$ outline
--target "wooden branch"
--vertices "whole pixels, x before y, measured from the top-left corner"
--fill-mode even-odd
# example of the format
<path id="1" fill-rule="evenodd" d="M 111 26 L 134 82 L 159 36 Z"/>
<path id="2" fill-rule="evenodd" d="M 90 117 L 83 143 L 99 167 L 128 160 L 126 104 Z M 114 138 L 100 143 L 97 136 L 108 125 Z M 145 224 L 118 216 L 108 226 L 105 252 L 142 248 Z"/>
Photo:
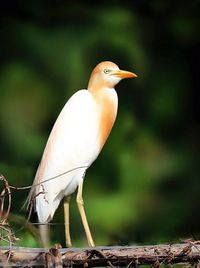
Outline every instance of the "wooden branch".
<path id="1" fill-rule="evenodd" d="M 118 266 L 124 266 L 133 267 L 139 265 L 152 265 L 157 268 L 161 264 L 177 264 L 175 263 L 199 264 L 200 258 L 200 241 L 190 241 L 186 243 L 167 245 L 143 246 L 126 246 L 106 247 L 84 248 L 67 248 L 59 249 L 55 248 L 47 249 L 40 248 L 4 247 L 0 247 L 0 266 L 8 266 L 19 267 L 43 265 L 47 267 L 79 267 Z"/>

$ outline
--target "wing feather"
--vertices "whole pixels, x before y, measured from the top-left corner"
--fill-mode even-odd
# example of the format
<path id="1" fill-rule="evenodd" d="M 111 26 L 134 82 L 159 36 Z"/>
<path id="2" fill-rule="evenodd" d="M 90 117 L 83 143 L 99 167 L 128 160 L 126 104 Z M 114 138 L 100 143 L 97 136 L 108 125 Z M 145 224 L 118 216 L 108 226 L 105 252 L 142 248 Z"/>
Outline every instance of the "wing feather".
<path id="1" fill-rule="evenodd" d="M 65 105 L 57 119 L 51 132 L 44 151 L 41 162 L 38 168 L 34 181 L 32 189 L 29 196 L 29 203 L 33 200 L 35 200 L 36 211 L 40 222 L 45 222 L 51 219 L 61 200 L 65 195 L 69 195 L 75 191 L 87 168 L 86 167 L 90 166 L 100 152 L 99 137 L 99 118 L 98 107 L 91 93 L 87 90 L 80 90 L 73 95 Z M 73 171 L 66 173 L 71 170 Z"/>

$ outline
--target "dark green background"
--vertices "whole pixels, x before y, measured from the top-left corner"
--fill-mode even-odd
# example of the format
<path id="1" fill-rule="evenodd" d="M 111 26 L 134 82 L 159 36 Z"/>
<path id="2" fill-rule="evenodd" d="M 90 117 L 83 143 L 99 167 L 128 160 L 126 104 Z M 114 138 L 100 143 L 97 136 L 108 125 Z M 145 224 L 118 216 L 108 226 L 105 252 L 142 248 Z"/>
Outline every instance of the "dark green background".
<path id="1" fill-rule="evenodd" d="M 90 73 L 95 65 L 103 60 L 111 60 L 118 64 L 120 68 L 136 72 L 140 76 L 136 79 L 122 81 L 117 87 L 119 98 L 119 111 L 116 123 L 102 153 L 87 173 L 84 188 L 84 195 L 87 213 L 96 245 L 170 242 L 189 237 L 199 238 L 200 202 L 199 194 L 200 186 L 199 152 L 200 146 L 199 138 L 200 128 L 198 121 L 200 116 L 199 101 L 199 61 L 200 57 L 199 46 L 200 41 L 199 34 L 200 21 L 199 16 L 200 1 L 169 1 L 159 0 L 117 1 L 94 2 L 60 1 L 5 1 L 1 3 L 0 48 L 0 172 L 6 176 L 10 184 L 17 186 L 31 185 L 47 139 L 56 117 L 66 101 L 77 89 L 86 88 Z M 28 191 L 13 191 L 10 224 L 16 232 L 23 224 L 27 216 L 26 211 L 20 209 L 28 195 Z M 71 217 L 72 238 L 75 246 L 84 246 L 86 242 L 73 195 Z M 62 205 L 53 220 L 57 224 L 51 227 L 52 243 L 57 242 L 64 243 L 64 233 Z M 18 245 L 36 246 L 38 242 L 27 228 L 16 234 L 20 239 Z"/>

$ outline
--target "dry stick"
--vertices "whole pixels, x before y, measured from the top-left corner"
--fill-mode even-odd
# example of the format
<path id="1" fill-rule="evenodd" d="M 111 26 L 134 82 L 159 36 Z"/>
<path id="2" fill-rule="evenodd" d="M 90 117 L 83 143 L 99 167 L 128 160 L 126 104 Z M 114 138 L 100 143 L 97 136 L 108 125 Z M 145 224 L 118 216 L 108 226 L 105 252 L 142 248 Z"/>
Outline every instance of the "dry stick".
<path id="1" fill-rule="evenodd" d="M 9 249 L 6 260 L 3 266 L 6 267 L 8 266 L 9 261 L 12 251 L 11 250 L 12 244 L 12 240 L 11 242 L 12 236 L 11 229 L 9 228 L 4 228 L 7 233 L 8 233 L 7 238 L 8 236 L 8 241 L 5 242 L 9 243 Z M 5 239 L 2 240 L 5 241 Z"/>
<path id="2" fill-rule="evenodd" d="M 0 230 L 2 230 L 3 234 L 5 231 L 5 233 L 4 237 L 0 237 L 0 240 L 7 242 L 9 244 L 9 248 L 11 248 L 13 240 L 16 238 L 14 237 L 16 236 L 12 235 L 12 231 L 7 222 L 8 217 L 10 212 L 11 204 L 11 195 L 9 185 L 6 179 L 2 176 L 0 176 L 0 180 L 1 180 L 4 182 L 5 186 L 0 195 L 1 199 L 0 218 Z M 8 194 L 8 203 L 6 212 L 4 215 L 4 207 L 5 195 L 6 191 Z M 9 259 L 11 255 L 11 251 L 9 251 L 4 265 L 6 267 L 9 261 Z"/>
<path id="3" fill-rule="evenodd" d="M 4 188 L 1 193 L 0 195 L 1 199 L 1 204 L 0 213 L 0 217 L 3 217 L 3 210 L 4 206 L 5 192 L 5 188 Z"/>
<path id="4" fill-rule="evenodd" d="M 3 222 L 6 223 L 10 212 L 11 204 L 11 194 L 9 184 L 8 186 L 7 180 L 5 183 L 7 184 L 5 184 L 8 195 L 8 207 L 5 215 L 4 218 Z"/>
<path id="5" fill-rule="evenodd" d="M 114 266 L 125 266 L 148 265 L 153 265 L 153 267 L 159 267 L 160 264 L 170 264 L 172 265 L 177 263 L 186 264 L 198 264 L 200 260 L 200 241 L 195 242 L 191 242 L 178 244 L 166 245 L 138 246 L 111 247 L 79 248 L 69 248 L 57 249 L 58 254 L 60 254 L 63 267 L 70 267 L 74 266 L 79 267 L 90 267 L 107 266 L 109 261 Z M 21 266 L 46 265 L 47 255 L 52 254 L 52 249 L 34 248 L 4 247 L 0 247 L 0 266 L 4 265 L 5 256 L 10 253 L 9 262 L 6 264 L 14 267 Z"/>

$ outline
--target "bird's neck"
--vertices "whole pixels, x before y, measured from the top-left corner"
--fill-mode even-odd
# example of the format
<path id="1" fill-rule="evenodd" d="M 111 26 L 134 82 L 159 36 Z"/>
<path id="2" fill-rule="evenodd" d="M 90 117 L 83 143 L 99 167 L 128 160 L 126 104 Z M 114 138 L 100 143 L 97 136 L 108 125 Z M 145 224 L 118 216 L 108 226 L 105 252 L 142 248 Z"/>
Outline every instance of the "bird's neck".
<path id="1" fill-rule="evenodd" d="M 88 91 L 96 93 L 94 92 L 102 91 L 102 89 L 109 88 L 109 89 L 113 89 L 113 83 L 112 83 L 108 81 L 102 80 L 104 79 L 99 79 L 99 77 L 92 74 L 90 79 L 89 80 L 88 87 Z"/>
<path id="2" fill-rule="evenodd" d="M 101 88 L 101 90 L 91 91 L 93 92 L 90 91 L 92 94 L 97 104 L 99 116 L 99 139 L 100 149 L 102 149 L 103 145 L 104 145 L 109 135 L 115 121 L 117 113 L 118 101 L 117 93 L 116 92 L 114 88 L 113 89 L 109 88 Z"/>

